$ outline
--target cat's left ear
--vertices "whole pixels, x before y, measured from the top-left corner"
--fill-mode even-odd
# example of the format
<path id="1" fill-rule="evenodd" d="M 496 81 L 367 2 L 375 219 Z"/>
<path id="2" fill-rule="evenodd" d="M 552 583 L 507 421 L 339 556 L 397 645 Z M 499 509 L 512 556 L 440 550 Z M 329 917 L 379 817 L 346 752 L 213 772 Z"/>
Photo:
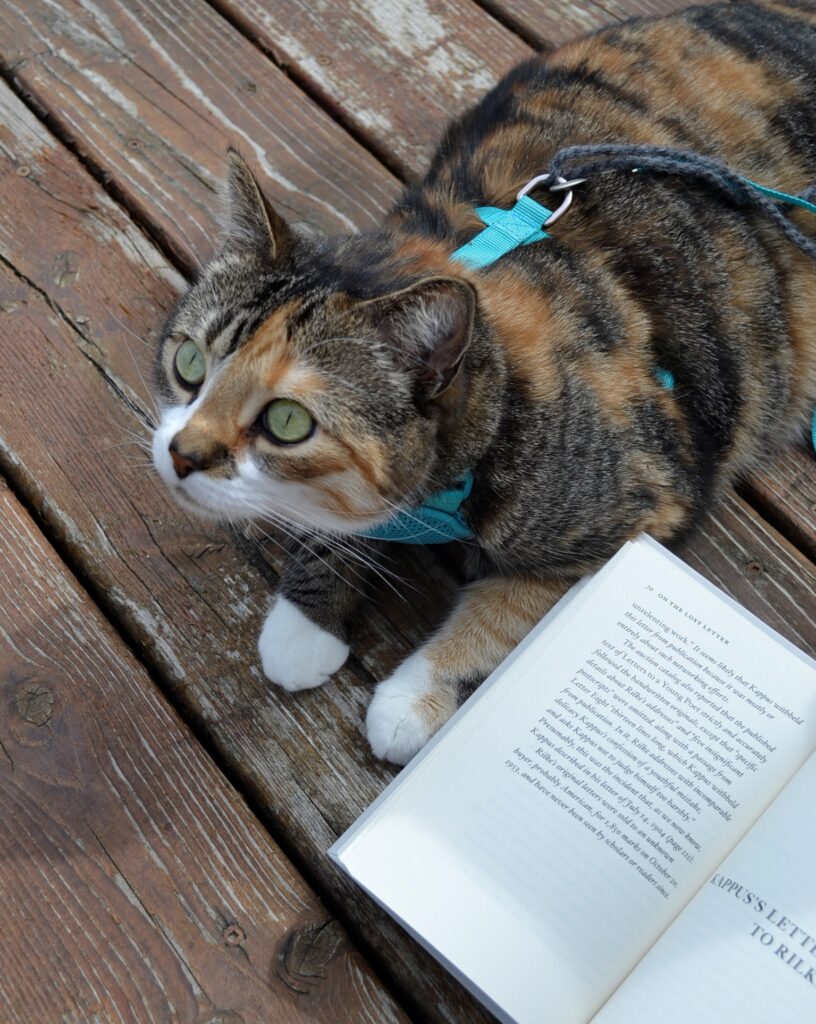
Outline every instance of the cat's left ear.
<path id="1" fill-rule="evenodd" d="M 477 301 L 475 289 L 467 282 L 456 278 L 438 277 L 427 279 L 400 291 L 368 301 L 364 305 L 375 318 L 378 328 L 385 333 L 398 355 L 415 371 L 429 398 L 437 398 L 452 384 L 461 366 L 472 337 Z"/>
<path id="2" fill-rule="evenodd" d="M 248 165 L 236 150 L 230 147 L 228 151 L 227 173 L 224 190 L 226 209 L 226 233 L 225 244 L 242 252 L 248 252 L 268 260 L 280 259 L 288 252 L 294 238 L 288 225 L 267 200 Z"/>

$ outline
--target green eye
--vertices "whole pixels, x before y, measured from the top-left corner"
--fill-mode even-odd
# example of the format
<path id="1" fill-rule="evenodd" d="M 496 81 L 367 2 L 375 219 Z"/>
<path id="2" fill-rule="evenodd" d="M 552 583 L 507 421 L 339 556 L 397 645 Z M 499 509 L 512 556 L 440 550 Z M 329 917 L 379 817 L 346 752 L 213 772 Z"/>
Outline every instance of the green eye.
<path id="1" fill-rule="evenodd" d="M 179 347 L 176 353 L 174 363 L 176 373 L 181 383 L 187 386 L 196 387 L 202 383 L 206 375 L 206 364 L 204 356 L 199 347 L 192 340 L 187 339 Z"/>
<path id="2" fill-rule="evenodd" d="M 315 425 L 311 414 L 301 405 L 293 400 L 285 399 L 277 399 L 269 404 L 262 413 L 261 420 L 264 429 L 278 442 L 290 444 L 301 442 L 311 435 Z"/>

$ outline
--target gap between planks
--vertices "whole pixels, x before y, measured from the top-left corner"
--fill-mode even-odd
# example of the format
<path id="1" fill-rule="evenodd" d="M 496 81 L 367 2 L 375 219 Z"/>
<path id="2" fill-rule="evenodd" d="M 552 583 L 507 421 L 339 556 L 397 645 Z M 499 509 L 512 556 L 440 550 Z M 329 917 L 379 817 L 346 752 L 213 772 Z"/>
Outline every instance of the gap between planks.
<path id="1" fill-rule="evenodd" d="M 297 63 L 279 58 L 271 47 L 265 44 L 261 37 L 250 32 L 244 22 L 222 0 L 204 0 L 212 9 L 262 54 L 270 63 L 284 74 L 312 101 L 345 132 L 376 159 L 388 171 L 403 182 L 406 178 L 406 168 L 388 149 L 388 147 L 359 129 L 352 118 L 345 114 L 342 104 L 335 101 L 330 93 L 317 87 L 299 67 Z"/>

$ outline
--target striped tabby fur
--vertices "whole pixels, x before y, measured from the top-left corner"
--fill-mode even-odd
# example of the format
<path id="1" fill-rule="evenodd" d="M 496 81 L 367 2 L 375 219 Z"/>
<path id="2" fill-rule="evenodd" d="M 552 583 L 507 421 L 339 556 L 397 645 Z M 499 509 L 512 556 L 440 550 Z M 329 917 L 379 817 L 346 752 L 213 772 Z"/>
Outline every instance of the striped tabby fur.
<path id="1" fill-rule="evenodd" d="M 263 199 L 245 163 L 232 156 L 228 189 L 230 225 L 225 244 L 169 318 L 158 360 L 159 389 L 168 407 L 155 443 L 157 467 L 184 504 L 230 518 L 272 516 L 309 541 L 292 562 L 262 636 L 261 652 L 267 674 L 292 689 L 321 683 L 344 659 L 366 544 L 350 534 L 449 484 L 468 467 L 477 481 L 465 511 L 477 537 L 471 552 L 477 576 L 438 635 L 377 689 L 368 717 L 369 738 L 377 755 L 406 761 L 573 581 L 594 568 L 640 530 L 669 542 L 690 529 L 721 488 L 801 431 L 816 397 L 816 265 L 766 222 L 688 181 L 626 173 L 588 181 L 548 241 L 517 249 L 486 270 L 472 272 L 450 262 L 450 253 L 480 230 L 475 205 L 510 206 L 518 189 L 563 146 L 618 141 L 684 148 L 721 159 L 741 174 L 794 193 L 816 180 L 816 2 L 759 3 L 738 1 L 608 28 L 515 68 L 481 103 L 450 127 L 425 178 L 405 191 L 382 229 L 359 236 L 306 240 L 295 235 Z M 276 396 L 296 398 L 316 417 L 317 430 L 302 444 L 277 446 L 258 429 L 257 415 Z M 185 392 L 172 377 L 172 358 L 183 338 L 192 338 L 207 352 L 208 376 L 200 391 Z M 167 456 L 170 441 L 194 470 L 179 479 Z M 669 393 L 654 380 L 657 367 L 672 371 L 678 386 Z M 804 231 L 815 233 L 806 213 L 793 214 Z"/>

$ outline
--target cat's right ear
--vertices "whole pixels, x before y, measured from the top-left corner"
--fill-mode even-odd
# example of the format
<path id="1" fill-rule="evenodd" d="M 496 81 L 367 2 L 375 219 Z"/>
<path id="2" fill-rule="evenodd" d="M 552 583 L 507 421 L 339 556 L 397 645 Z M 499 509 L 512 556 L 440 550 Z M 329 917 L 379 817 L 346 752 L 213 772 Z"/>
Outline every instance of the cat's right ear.
<path id="1" fill-rule="evenodd" d="M 227 171 L 224 189 L 224 197 L 226 210 L 225 247 L 252 254 L 266 260 L 274 260 L 284 257 L 292 245 L 293 238 L 290 228 L 265 197 L 247 163 L 236 150 L 230 147 L 228 151 Z"/>

